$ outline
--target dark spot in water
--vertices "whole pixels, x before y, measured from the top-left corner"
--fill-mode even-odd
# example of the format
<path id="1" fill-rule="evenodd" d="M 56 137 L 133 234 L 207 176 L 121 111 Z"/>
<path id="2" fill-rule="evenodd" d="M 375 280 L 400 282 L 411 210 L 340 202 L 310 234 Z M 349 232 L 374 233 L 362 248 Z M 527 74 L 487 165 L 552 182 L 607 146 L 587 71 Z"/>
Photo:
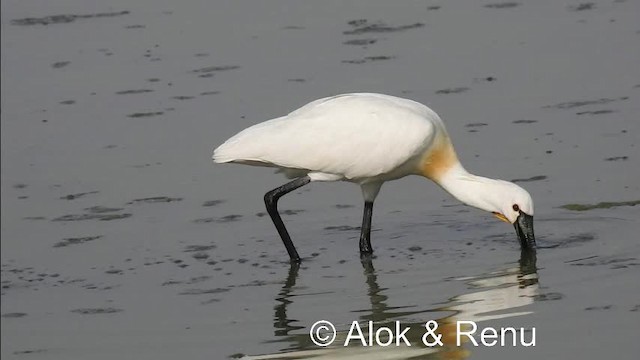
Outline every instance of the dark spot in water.
<path id="1" fill-rule="evenodd" d="M 382 22 L 371 23 L 365 19 L 361 19 L 357 20 L 353 20 L 348 22 L 348 26 L 349 25 L 355 29 L 342 32 L 346 35 L 354 35 L 368 33 L 385 33 L 405 31 L 411 29 L 420 28 L 426 26 L 422 23 L 416 23 L 407 25 L 393 26 L 388 25 Z"/>
<path id="2" fill-rule="evenodd" d="M 533 176 L 529 178 L 515 179 L 514 179 L 510 181 L 516 183 L 519 182 L 526 182 L 539 181 L 547 179 L 547 176 L 541 175 L 537 175 L 539 176 Z"/>
<path id="3" fill-rule="evenodd" d="M 418 246 L 412 246 L 408 248 L 409 251 L 414 252 L 418 252 L 422 250 L 422 247 Z"/>
<path id="4" fill-rule="evenodd" d="M 189 279 L 184 281 L 172 280 L 167 281 L 161 284 L 161 286 L 175 285 L 182 284 L 194 284 L 203 282 L 210 279 L 212 277 L 210 276 L 205 276 L 207 275 L 203 276 L 193 277 Z"/>
<path id="5" fill-rule="evenodd" d="M 217 222 L 221 223 L 232 222 L 240 220 L 242 217 L 242 215 L 235 214 L 231 214 L 222 217 L 217 220 Z"/>
<path id="6" fill-rule="evenodd" d="M 440 6 L 429 6 L 428 5 L 427 10 L 431 11 L 436 10 L 438 10 L 442 7 Z"/>
<path id="7" fill-rule="evenodd" d="M 286 26 L 281 29 L 292 30 L 301 30 L 306 28 L 302 26 L 289 25 L 291 26 Z"/>
<path id="8" fill-rule="evenodd" d="M 300 78 L 290 78 L 292 79 L 287 79 L 288 82 L 294 82 L 301 83 L 306 82 L 306 79 Z"/>
<path id="9" fill-rule="evenodd" d="M 612 269 L 620 269 L 627 268 L 630 266 L 636 266 L 640 265 L 637 261 L 637 258 L 632 257 L 628 258 L 613 258 L 609 257 L 605 258 L 602 258 L 598 256 L 594 256 L 585 258 L 574 260 L 566 262 L 573 266 L 608 266 Z"/>
<path id="10" fill-rule="evenodd" d="M 536 120 L 526 120 L 522 119 L 524 120 L 514 120 L 513 123 L 516 124 L 528 124 L 535 123 L 538 121 Z"/>
<path id="11" fill-rule="evenodd" d="M 18 183 L 13 185 L 13 188 L 18 189 L 23 189 L 29 186 L 27 184 L 19 183 Z"/>
<path id="12" fill-rule="evenodd" d="M 635 200 L 631 201 L 611 202 L 602 202 L 595 204 L 568 204 L 560 206 L 560 208 L 575 211 L 586 211 L 596 209 L 607 209 L 615 207 L 624 206 L 634 206 L 640 204 L 640 200 Z"/>
<path id="13" fill-rule="evenodd" d="M 33 220 L 31 221 L 40 220 L 46 220 L 46 217 L 42 216 L 29 216 L 27 217 L 23 217 L 24 220 Z"/>
<path id="14" fill-rule="evenodd" d="M 27 355 L 34 354 L 43 353 L 47 351 L 46 349 L 37 349 L 33 350 L 29 350 L 15 351 L 12 353 L 15 355 Z"/>
<path id="15" fill-rule="evenodd" d="M 595 8 L 595 3 L 589 2 L 585 3 L 581 3 L 577 5 L 573 5 L 567 7 L 571 11 L 580 11 L 591 10 Z"/>
<path id="16" fill-rule="evenodd" d="M 362 46 L 371 45 L 377 42 L 377 39 L 372 39 L 369 38 L 365 39 L 354 39 L 343 42 L 343 44 L 347 45 Z"/>
<path id="17" fill-rule="evenodd" d="M 556 293 L 550 293 L 540 294 L 533 296 L 534 301 L 549 301 L 560 300 L 565 297 L 564 296 L 563 294 L 555 292 Z"/>
<path id="18" fill-rule="evenodd" d="M 8 313 L 2 314 L 2 318 L 21 318 L 27 316 L 27 313 L 18 312 L 14 312 L 12 313 Z"/>
<path id="19" fill-rule="evenodd" d="M 207 74 L 215 72 L 227 71 L 232 70 L 239 69 L 240 67 L 241 66 L 233 65 L 223 65 L 221 66 L 213 66 L 205 67 L 197 69 L 191 71 L 191 73 L 202 74 Z"/>
<path id="20" fill-rule="evenodd" d="M 188 245 L 190 246 L 186 246 L 184 252 L 200 252 L 212 250 L 216 248 L 218 246 L 214 245 Z"/>
<path id="21" fill-rule="evenodd" d="M 209 223 L 213 222 L 218 223 L 225 223 L 238 221 L 244 216 L 236 214 L 230 214 L 232 215 L 228 215 L 218 218 L 212 218 L 214 217 L 197 219 L 192 222 L 196 223 Z"/>
<path id="22" fill-rule="evenodd" d="M 103 213 L 116 212 L 124 210 L 123 208 L 112 208 L 101 206 L 92 206 L 94 207 L 85 208 L 84 210 L 88 211 L 88 212 L 100 214 Z"/>
<path id="23" fill-rule="evenodd" d="M 206 305 L 218 302 L 220 302 L 220 299 L 215 298 L 205 301 L 201 302 L 201 305 Z"/>
<path id="24" fill-rule="evenodd" d="M 171 98 L 174 98 L 172 99 L 181 100 L 189 100 L 195 98 L 192 96 L 175 96 Z"/>
<path id="25" fill-rule="evenodd" d="M 494 76 L 486 76 L 488 77 L 478 78 L 474 78 L 474 82 L 492 82 L 497 80 L 498 79 Z"/>
<path id="26" fill-rule="evenodd" d="M 152 164 L 148 163 L 144 164 L 132 165 L 133 168 L 138 168 L 138 169 L 142 168 L 146 168 L 152 166 Z M 156 162 L 155 165 L 161 165 L 161 163 L 160 162 Z"/>
<path id="27" fill-rule="evenodd" d="M 484 5 L 485 8 L 497 9 L 501 9 L 510 8 L 516 7 L 520 5 L 520 3 L 514 2 L 503 2 L 501 3 L 493 3 Z"/>
<path id="28" fill-rule="evenodd" d="M 145 198 L 135 199 L 127 203 L 128 204 L 140 204 L 159 203 L 164 203 L 181 201 L 183 199 L 181 198 L 175 198 L 164 196 L 161 196 L 157 197 L 151 197 Z"/>
<path id="29" fill-rule="evenodd" d="M 617 157 L 612 157 L 606 158 L 603 160 L 608 161 L 624 161 L 628 160 L 628 156 L 615 156 Z"/>
<path id="30" fill-rule="evenodd" d="M 323 229 L 327 230 L 344 231 L 351 231 L 360 230 L 361 228 L 362 227 L 357 227 L 346 225 L 340 225 L 338 226 L 328 226 Z"/>
<path id="31" fill-rule="evenodd" d="M 377 61 L 390 60 L 395 58 L 395 56 L 368 56 L 361 59 L 347 60 L 343 60 L 342 63 L 357 64 L 362 64 L 364 63 Z"/>
<path id="32" fill-rule="evenodd" d="M 106 307 L 108 308 L 83 308 L 71 310 L 72 313 L 76 313 L 84 315 L 108 314 L 118 313 L 124 311 L 121 309 L 114 308 L 110 307 Z"/>
<path id="33" fill-rule="evenodd" d="M 96 194 L 100 192 L 96 191 L 91 191 L 89 192 L 84 192 L 80 193 L 70 194 L 60 197 L 60 199 L 65 200 L 74 200 L 81 197 L 92 194 Z"/>
<path id="34" fill-rule="evenodd" d="M 568 109 L 590 105 L 600 105 L 618 101 L 628 100 L 628 97 L 621 97 L 619 98 L 604 98 L 593 100 L 575 101 L 565 102 L 553 105 L 549 105 L 542 107 L 545 108 Z"/>
<path id="35" fill-rule="evenodd" d="M 76 101 L 74 100 L 63 100 L 65 101 L 61 101 L 60 104 L 65 105 L 71 105 L 76 103 Z"/>
<path id="36" fill-rule="evenodd" d="M 123 219 L 128 218 L 132 216 L 132 214 L 128 213 L 122 214 L 74 214 L 66 215 L 56 218 L 52 219 L 52 221 L 77 221 L 92 220 L 109 221 Z"/>
<path id="37" fill-rule="evenodd" d="M 477 123 L 470 123 L 465 125 L 465 127 L 479 127 L 486 126 L 489 124 L 479 122 Z"/>
<path id="38" fill-rule="evenodd" d="M 593 306 L 585 308 L 586 311 L 600 311 L 613 309 L 615 307 L 612 305 L 605 305 L 601 306 Z"/>
<path id="39" fill-rule="evenodd" d="M 193 258 L 197 260 L 205 260 L 209 258 L 209 254 L 202 252 L 197 252 L 192 255 Z"/>
<path id="40" fill-rule="evenodd" d="M 162 80 L 158 78 L 157 78 L 151 78 L 146 80 L 149 82 L 158 82 Z"/>
<path id="41" fill-rule="evenodd" d="M 66 238 L 59 242 L 58 242 L 52 246 L 54 247 L 67 247 L 67 246 L 80 244 L 92 241 L 99 239 L 103 237 L 101 234 L 97 236 L 78 237 L 72 238 Z"/>
<path id="42" fill-rule="evenodd" d="M 263 212 L 259 212 L 255 214 L 257 217 L 263 217 L 267 215 L 267 213 Z"/>
<path id="43" fill-rule="evenodd" d="M 131 13 L 128 11 L 121 11 L 119 12 L 115 12 L 99 13 L 78 15 L 76 14 L 59 15 L 55 15 L 38 18 L 30 18 L 16 19 L 11 21 L 12 25 L 26 26 L 39 25 L 44 25 L 44 26 L 53 24 L 70 23 L 80 19 L 100 18 L 109 17 L 113 17 L 125 15 Z"/>
<path id="44" fill-rule="evenodd" d="M 457 87 L 453 88 L 450 88 L 438 90 L 434 93 L 439 94 L 456 94 L 465 92 L 469 90 L 469 88 L 467 87 Z"/>
<path id="45" fill-rule="evenodd" d="M 334 207 L 340 209 L 353 208 L 354 206 L 355 205 L 343 204 L 338 204 L 334 205 Z"/>
<path id="46" fill-rule="evenodd" d="M 152 117 L 162 115 L 165 113 L 163 112 L 142 112 L 140 113 L 135 113 L 127 115 L 128 117 L 133 118 Z"/>
<path id="47" fill-rule="evenodd" d="M 57 69 L 62 68 L 70 64 L 70 61 L 58 61 L 60 62 L 56 62 L 51 65 L 53 67 L 51 68 Z"/>
<path id="48" fill-rule="evenodd" d="M 577 262 L 581 262 L 581 261 L 593 259 L 598 258 L 597 254 L 592 256 L 590 256 L 582 258 L 569 260 L 565 261 L 565 263 L 569 264 Z"/>
<path id="49" fill-rule="evenodd" d="M 210 201 L 206 201 L 201 205 L 204 207 L 211 207 L 219 205 L 225 202 L 225 200 L 208 200 Z"/>
<path id="50" fill-rule="evenodd" d="M 131 90 L 125 90 L 116 92 L 115 94 L 120 95 L 138 94 L 145 93 L 153 92 L 155 90 L 147 89 L 135 89 Z"/>
<path id="51" fill-rule="evenodd" d="M 201 92 L 200 94 L 201 96 L 212 95 L 218 94 L 221 92 L 217 91 L 209 91 L 205 92 Z"/>
<path id="52" fill-rule="evenodd" d="M 297 215 L 297 214 L 305 212 L 305 210 L 299 209 L 288 209 L 280 211 L 281 216 L 282 215 Z"/>
<path id="53" fill-rule="evenodd" d="M 582 233 L 580 234 L 576 234 L 560 239 L 542 239 L 539 241 L 538 248 L 566 248 L 574 246 L 578 246 L 595 240 L 596 238 L 594 234 L 590 233 Z"/>
<path id="54" fill-rule="evenodd" d="M 123 270 L 117 269 L 110 269 L 105 271 L 106 274 L 115 275 L 119 275 L 123 274 Z"/>
<path id="55" fill-rule="evenodd" d="M 227 288 L 215 288 L 213 289 L 188 289 L 184 291 L 179 293 L 179 295 L 196 295 L 211 294 L 215 294 L 227 292 L 231 289 Z"/>
<path id="56" fill-rule="evenodd" d="M 124 27 L 127 29 L 143 29 L 147 27 L 144 25 L 137 24 L 135 25 L 128 25 Z"/>
<path id="57" fill-rule="evenodd" d="M 207 57 L 211 55 L 208 53 L 197 53 L 193 55 L 196 57 Z"/>
<path id="58" fill-rule="evenodd" d="M 598 115 L 605 114 L 613 113 L 617 112 L 615 110 L 605 109 L 603 110 L 589 111 L 577 112 L 576 115 Z"/>

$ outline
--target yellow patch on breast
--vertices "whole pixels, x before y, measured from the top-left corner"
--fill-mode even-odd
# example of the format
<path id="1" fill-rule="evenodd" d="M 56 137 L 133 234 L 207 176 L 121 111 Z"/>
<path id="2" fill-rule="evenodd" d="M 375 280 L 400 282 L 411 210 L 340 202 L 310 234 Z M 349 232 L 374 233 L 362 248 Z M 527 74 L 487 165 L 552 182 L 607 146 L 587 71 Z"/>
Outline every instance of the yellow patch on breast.
<path id="1" fill-rule="evenodd" d="M 442 178 L 447 171 L 459 162 L 452 144 L 447 135 L 444 135 L 437 138 L 435 142 L 425 152 L 419 165 L 420 167 L 419 172 L 424 176 L 434 181 L 437 181 Z"/>

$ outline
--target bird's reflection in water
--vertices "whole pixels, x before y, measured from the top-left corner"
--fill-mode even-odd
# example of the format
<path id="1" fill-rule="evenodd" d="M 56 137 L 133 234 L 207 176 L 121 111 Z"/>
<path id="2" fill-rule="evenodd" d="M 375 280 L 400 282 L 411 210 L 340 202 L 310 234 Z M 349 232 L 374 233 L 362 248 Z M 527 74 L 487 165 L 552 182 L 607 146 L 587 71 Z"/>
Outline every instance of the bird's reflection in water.
<path id="1" fill-rule="evenodd" d="M 378 283 L 378 276 L 371 260 L 363 258 L 362 262 L 370 303 L 370 309 L 360 311 L 359 321 L 364 337 L 368 335 L 368 321 L 374 321 L 374 327 L 387 326 L 394 329 L 394 321 L 399 320 L 404 328 L 409 327 L 409 331 L 405 334 L 411 346 L 370 346 L 364 347 L 359 340 L 351 340 L 349 346 L 342 346 L 347 336 L 349 323 L 344 330 L 339 329 L 336 339 L 331 346 L 324 348 L 315 345 L 310 338 L 307 326 L 292 325 L 299 321 L 288 317 L 287 308 L 295 299 L 294 291 L 299 270 L 299 265 L 292 265 L 284 284 L 276 299 L 274 326 L 276 341 L 289 344 L 288 348 L 281 353 L 245 357 L 249 359 L 455 359 L 466 359 L 474 348 L 465 343 L 470 340 L 463 336 L 461 346 L 456 346 L 457 321 L 472 321 L 476 323 L 492 320 L 525 315 L 531 313 L 522 307 L 532 304 L 538 291 L 538 281 L 535 250 L 523 250 L 518 265 L 489 273 L 455 280 L 464 281 L 475 291 L 450 298 L 445 305 L 421 310 L 411 310 L 414 306 L 392 307 L 387 304 L 389 297 Z M 426 331 L 424 326 L 426 321 L 431 320 L 428 316 L 419 322 L 412 321 L 418 314 L 451 313 L 436 320 L 438 324 L 437 332 L 441 337 L 442 346 L 429 347 L 423 344 L 422 338 Z"/>

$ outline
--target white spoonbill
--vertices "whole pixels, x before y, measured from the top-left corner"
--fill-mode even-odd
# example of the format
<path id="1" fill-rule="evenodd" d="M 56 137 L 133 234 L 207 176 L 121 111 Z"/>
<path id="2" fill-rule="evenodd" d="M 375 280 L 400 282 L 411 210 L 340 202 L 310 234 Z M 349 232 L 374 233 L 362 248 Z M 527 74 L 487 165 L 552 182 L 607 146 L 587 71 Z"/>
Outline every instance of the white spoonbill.
<path id="1" fill-rule="evenodd" d="M 513 224 L 522 247 L 527 248 L 536 246 L 533 228 L 533 202 L 528 192 L 514 183 L 472 175 L 460 163 L 442 120 L 428 107 L 415 101 L 387 95 L 370 93 L 353 93 L 324 98 L 312 102 L 284 116 L 251 126 L 232 137 L 213 151 L 213 161 L 217 163 L 235 163 L 278 168 L 289 178 L 296 179 L 266 193 L 264 197 L 266 208 L 275 225 L 292 261 L 299 263 L 300 259 L 277 209 L 277 202 L 280 197 L 313 181 L 346 181 L 360 184 L 364 199 L 364 214 L 359 243 L 360 253 L 364 255 L 372 253 L 370 238 L 373 203 L 383 183 L 410 175 L 420 175 L 433 181 L 463 203 L 492 213 L 501 220 Z"/>

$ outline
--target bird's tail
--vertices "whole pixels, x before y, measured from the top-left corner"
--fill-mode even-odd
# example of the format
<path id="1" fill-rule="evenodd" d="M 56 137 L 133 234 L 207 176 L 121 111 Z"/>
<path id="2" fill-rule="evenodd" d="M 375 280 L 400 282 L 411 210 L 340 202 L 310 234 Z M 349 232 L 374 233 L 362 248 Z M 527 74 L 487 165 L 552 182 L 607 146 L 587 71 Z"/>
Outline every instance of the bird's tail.
<path id="1" fill-rule="evenodd" d="M 226 143 L 224 143 L 215 149 L 212 156 L 212 159 L 214 163 L 227 163 L 236 160 L 235 157 L 231 156 L 231 155 L 228 150 L 227 152 L 228 147 Z"/>

